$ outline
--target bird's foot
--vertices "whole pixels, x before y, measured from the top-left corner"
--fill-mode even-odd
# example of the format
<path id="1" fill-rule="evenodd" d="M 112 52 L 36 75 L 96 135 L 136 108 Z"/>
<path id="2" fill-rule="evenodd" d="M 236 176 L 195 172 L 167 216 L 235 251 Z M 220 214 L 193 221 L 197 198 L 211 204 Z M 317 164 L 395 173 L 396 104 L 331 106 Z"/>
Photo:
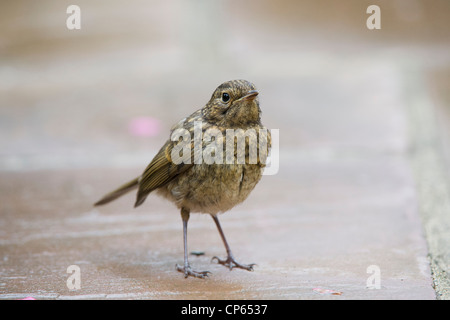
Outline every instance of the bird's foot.
<path id="1" fill-rule="evenodd" d="M 188 265 L 183 267 L 177 264 L 176 267 L 177 271 L 184 273 L 185 278 L 187 278 L 190 276 L 203 279 L 207 277 L 210 272 L 208 271 L 200 271 L 200 272 L 192 270 L 190 266 Z"/>
<path id="2" fill-rule="evenodd" d="M 227 267 L 231 270 L 234 268 L 239 268 L 244 269 L 249 271 L 253 271 L 253 266 L 257 264 L 253 263 L 247 265 L 238 263 L 234 258 L 232 255 L 229 255 L 226 260 L 223 260 L 219 258 L 216 256 L 213 257 L 211 261 L 217 260 L 217 264 L 221 264 Z"/>

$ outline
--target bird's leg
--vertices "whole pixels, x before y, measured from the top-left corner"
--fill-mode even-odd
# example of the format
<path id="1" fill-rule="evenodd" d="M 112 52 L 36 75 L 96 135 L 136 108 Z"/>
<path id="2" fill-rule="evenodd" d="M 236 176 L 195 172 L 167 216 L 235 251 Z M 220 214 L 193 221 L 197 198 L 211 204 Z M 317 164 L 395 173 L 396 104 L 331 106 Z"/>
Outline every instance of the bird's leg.
<path id="1" fill-rule="evenodd" d="M 203 271 L 199 272 L 192 270 L 189 264 L 188 258 L 187 239 L 187 226 L 190 214 L 189 210 L 185 208 L 181 208 L 181 213 L 183 224 L 183 229 L 184 251 L 184 266 L 182 267 L 177 264 L 176 267 L 177 271 L 184 273 L 185 277 L 191 276 L 199 278 L 204 278 L 208 276 L 209 271 Z"/>
<path id="2" fill-rule="evenodd" d="M 244 265 L 237 262 L 234 258 L 230 248 L 224 234 L 217 216 L 215 215 L 211 215 L 217 227 L 224 244 L 226 249 L 227 254 L 227 258 L 224 260 L 221 259 L 216 256 L 213 257 L 211 261 L 215 260 L 216 259 L 218 263 L 223 265 L 227 267 L 231 270 L 234 268 L 239 268 L 244 269 L 249 271 L 253 271 L 253 267 L 255 264 L 253 263 L 248 265 Z"/>

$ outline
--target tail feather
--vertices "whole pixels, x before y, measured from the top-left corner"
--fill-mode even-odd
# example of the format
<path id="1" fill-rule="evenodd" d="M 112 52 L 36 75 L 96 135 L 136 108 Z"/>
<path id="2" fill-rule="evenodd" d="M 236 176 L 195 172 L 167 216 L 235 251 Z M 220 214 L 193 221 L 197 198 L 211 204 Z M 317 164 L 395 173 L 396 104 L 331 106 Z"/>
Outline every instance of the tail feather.
<path id="1" fill-rule="evenodd" d="M 123 195 L 128 192 L 138 187 L 139 183 L 139 177 L 123 185 L 116 190 L 113 191 L 107 194 L 101 199 L 93 205 L 96 206 L 103 205 L 112 201 Z"/>

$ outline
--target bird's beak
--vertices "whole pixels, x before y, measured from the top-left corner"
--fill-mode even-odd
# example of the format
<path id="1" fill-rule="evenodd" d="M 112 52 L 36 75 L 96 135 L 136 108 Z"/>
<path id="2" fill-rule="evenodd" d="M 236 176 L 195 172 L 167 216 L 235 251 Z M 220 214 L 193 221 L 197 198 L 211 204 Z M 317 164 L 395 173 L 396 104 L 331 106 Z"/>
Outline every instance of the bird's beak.
<path id="1" fill-rule="evenodd" d="M 252 91 L 248 91 L 247 95 L 246 95 L 239 100 L 245 101 L 247 100 L 251 100 L 255 99 L 258 94 L 259 94 L 258 91 L 254 90 L 250 90 Z"/>

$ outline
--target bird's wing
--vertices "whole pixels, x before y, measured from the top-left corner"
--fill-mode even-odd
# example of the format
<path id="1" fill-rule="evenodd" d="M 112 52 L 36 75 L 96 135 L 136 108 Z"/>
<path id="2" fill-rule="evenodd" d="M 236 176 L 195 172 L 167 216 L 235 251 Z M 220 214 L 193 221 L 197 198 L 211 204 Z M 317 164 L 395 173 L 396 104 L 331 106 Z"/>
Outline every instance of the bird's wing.
<path id="1" fill-rule="evenodd" d="M 172 160 L 171 153 L 176 143 L 169 140 L 159 151 L 145 170 L 139 180 L 139 187 L 135 207 L 136 207 L 143 203 L 150 192 L 164 185 L 169 182 L 177 176 L 192 167 L 193 163 L 186 163 L 182 162 L 179 164 L 175 164 Z"/>
<path id="2" fill-rule="evenodd" d="M 189 116 L 181 120 L 171 128 L 171 139 L 168 140 L 159 151 L 145 170 L 139 180 L 139 187 L 135 207 L 136 207 L 143 203 L 150 192 L 166 184 L 179 175 L 189 169 L 193 166 L 194 152 L 192 137 L 194 127 L 194 123 L 197 119 L 201 121 L 202 110 L 200 109 Z M 189 155 L 191 161 L 184 161 L 180 163 L 172 161 L 172 151 L 177 144 L 178 146 L 178 141 L 172 141 L 172 135 L 178 128 L 190 134 L 191 154 Z"/>

